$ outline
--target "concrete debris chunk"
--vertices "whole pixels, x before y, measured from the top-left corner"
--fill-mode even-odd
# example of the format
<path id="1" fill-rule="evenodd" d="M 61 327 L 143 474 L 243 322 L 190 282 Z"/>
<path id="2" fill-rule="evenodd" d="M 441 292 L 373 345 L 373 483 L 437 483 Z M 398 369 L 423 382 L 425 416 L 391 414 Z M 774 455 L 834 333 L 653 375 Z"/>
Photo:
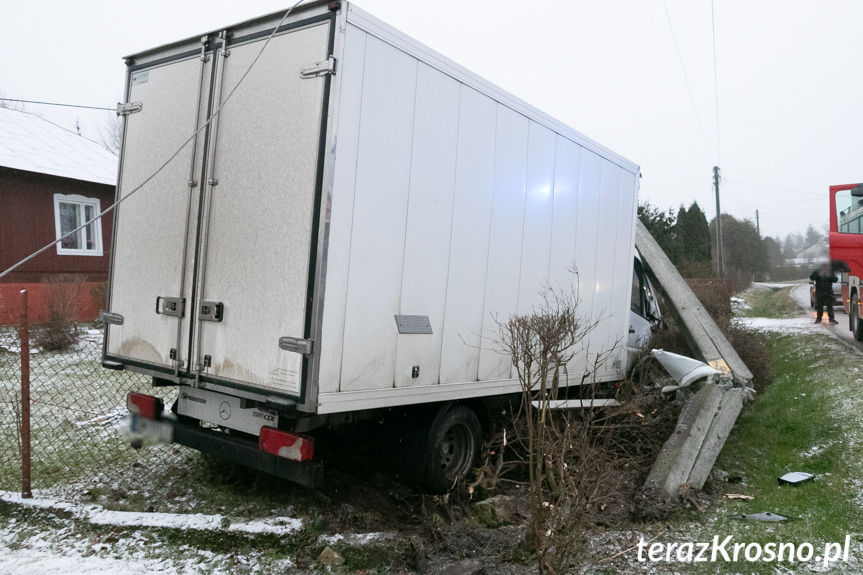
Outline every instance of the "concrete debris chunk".
<path id="1" fill-rule="evenodd" d="M 743 406 L 744 401 L 748 398 L 748 388 L 734 388 L 724 390 L 720 403 L 707 432 L 704 441 L 694 462 L 688 480 L 697 490 L 702 489 L 730 433 Z"/>
<path id="2" fill-rule="evenodd" d="M 328 545 L 321 553 L 318 558 L 318 563 L 325 566 L 329 566 L 342 565 L 345 561 L 343 557 L 342 557 L 330 547 Z"/>
<path id="3" fill-rule="evenodd" d="M 675 501 L 679 494 L 681 485 L 688 482 L 689 476 L 721 401 L 723 394 L 715 384 L 706 384 L 700 391 L 687 401 L 680 414 L 676 428 L 664 445 L 645 483 L 645 490 L 651 493 L 658 492 L 665 501 Z"/>
<path id="4" fill-rule="evenodd" d="M 488 527 L 495 528 L 501 525 L 514 522 L 517 512 L 517 501 L 515 497 L 503 495 L 498 495 L 479 502 L 474 505 L 474 509 L 477 521 L 482 524 Z"/>

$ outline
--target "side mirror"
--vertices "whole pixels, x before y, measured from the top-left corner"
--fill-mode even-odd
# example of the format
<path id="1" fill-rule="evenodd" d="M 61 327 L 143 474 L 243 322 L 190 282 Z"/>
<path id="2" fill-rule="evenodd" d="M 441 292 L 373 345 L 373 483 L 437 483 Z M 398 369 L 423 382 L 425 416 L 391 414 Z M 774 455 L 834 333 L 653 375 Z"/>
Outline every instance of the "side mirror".
<path id="1" fill-rule="evenodd" d="M 850 190 L 851 196 L 854 197 L 863 197 L 863 183 L 861 183 L 856 186 Z"/>
<path id="2" fill-rule="evenodd" d="M 845 261 L 839 260 L 832 260 L 831 263 L 832 270 L 835 272 L 846 273 L 850 273 L 850 268 Z"/>

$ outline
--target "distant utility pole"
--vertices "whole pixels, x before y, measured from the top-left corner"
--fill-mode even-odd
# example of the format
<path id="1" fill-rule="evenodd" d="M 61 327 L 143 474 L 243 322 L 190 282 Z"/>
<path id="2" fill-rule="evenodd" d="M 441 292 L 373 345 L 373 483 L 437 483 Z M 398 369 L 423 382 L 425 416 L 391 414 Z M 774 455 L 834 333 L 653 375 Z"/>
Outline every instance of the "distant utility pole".
<path id="1" fill-rule="evenodd" d="M 725 276 L 724 254 L 722 236 L 720 198 L 719 188 L 720 182 L 720 168 L 714 165 L 713 172 L 713 176 L 716 200 L 716 234 L 717 256 L 717 274 L 720 278 Z"/>
<path id="2" fill-rule="evenodd" d="M 756 209 L 756 226 L 757 232 L 760 239 L 760 226 L 759 211 L 760 210 Z"/>

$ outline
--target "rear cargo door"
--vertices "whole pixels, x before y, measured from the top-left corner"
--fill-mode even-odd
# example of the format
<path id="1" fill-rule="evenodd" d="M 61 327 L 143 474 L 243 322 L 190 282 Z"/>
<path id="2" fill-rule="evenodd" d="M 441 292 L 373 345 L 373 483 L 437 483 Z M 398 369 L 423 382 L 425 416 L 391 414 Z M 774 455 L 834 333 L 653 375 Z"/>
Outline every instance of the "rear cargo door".
<path id="1" fill-rule="evenodd" d="M 105 353 L 108 358 L 161 373 L 172 374 L 188 368 L 187 360 L 191 282 L 190 262 L 194 245 L 186 236 L 191 226 L 192 240 L 197 219 L 198 188 L 196 182 L 202 151 L 202 133 L 189 142 L 189 137 L 203 124 L 210 85 L 211 58 L 204 59 L 192 49 L 192 54 L 131 72 L 123 156 L 119 195 L 127 198 L 117 207 L 109 311 L 123 317 L 122 325 L 108 325 Z M 187 141 L 179 154 L 158 172 L 167 159 Z"/>
<path id="2" fill-rule="evenodd" d="M 280 349 L 280 338 L 301 348 L 308 336 L 306 315 L 312 292 L 309 278 L 315 251 L 312 245 L 317 218 L 319 157 L 330 52 L 330 24 L 328 20 L 276 35 L 211 127 L 207 161 L 211 170 L 201 212 L 202 223 L 196 285 L 193 348 L 202 381 L 255 388 L 301 398 L 306 354 Z M 215 101 L 224 101 L 261 50 L 263 39 L 235 38 L 230 44 L 216 75 Z"/>

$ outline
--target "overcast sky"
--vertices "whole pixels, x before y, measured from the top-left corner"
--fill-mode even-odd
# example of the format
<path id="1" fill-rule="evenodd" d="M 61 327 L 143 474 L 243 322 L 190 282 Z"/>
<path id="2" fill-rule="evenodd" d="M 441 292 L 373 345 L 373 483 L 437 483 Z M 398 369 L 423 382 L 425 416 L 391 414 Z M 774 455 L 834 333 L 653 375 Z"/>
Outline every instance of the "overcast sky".
<path id="1" fill-rule="evenodd" d="M 711 181 L 713 165 L 719 164 L 726 180 L 722 188 L 723 211 L 751 219 L 759 208 L 763 235 L 780 235 L 828 223 L 827 187 L 863 179 L 863 0 L 715 0 L 719 112 L 718 131 L 715 102 L 710 0 L 666 0 L 691 88 L 690 98 L 662 0 L 472 1 L 407 2 L 403 0 L 359 0 L 357 5 L 643 167 L 641 198 L 665 208 L 698 201 L 711 218 L 715 212 Z M 0 89 L 6 97 L 112 107 L 122 95 L 125 68 L 121 56 L 287 7 L 286 0 L 155 0 L 128 2 L 85 0 L 5 2 L 0 25 Z M 83 134 L 97 138 L 106 113 L 31 105 L 48 119 L 72 129 L 79 120 Z"/>

